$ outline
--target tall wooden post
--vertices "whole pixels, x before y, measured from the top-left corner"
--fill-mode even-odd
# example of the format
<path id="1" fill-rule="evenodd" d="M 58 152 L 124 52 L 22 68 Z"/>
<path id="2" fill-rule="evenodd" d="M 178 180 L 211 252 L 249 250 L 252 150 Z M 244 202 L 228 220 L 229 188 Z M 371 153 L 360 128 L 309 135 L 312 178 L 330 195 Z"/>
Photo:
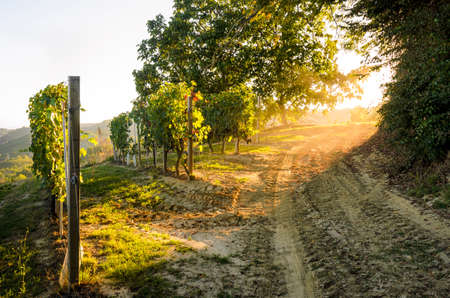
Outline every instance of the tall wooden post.
<path id="1" fill-rule="evenodd" d="M 69 149 L 68 153 L 69 165 L 69 176 L 68 211 L 68 259 L 69 281 L 69 291 L 75 285 L 79 284 L 80 254 L 80 243 L 79 220 L 80 207 L 79 204 L 80 166 L 79 162 L 80 150 L 80 76 L 69 76 L 68 81 L 69 114 L 68 118 L 69 136 Z"/>
<path id="2" fill-rule="evenodd" d="M 63 137 L 64 151 L 63 155 L 64 159 L 64 165 L 65 181 L 66 189 L 65 187 L 66 197 L 66 205 L 67 203 L 69 190 L 68 167 L 67 149 L 66 132 L 66 120 L 65 113 L 67 102 L 63 102 L 61 103 L 62 111 L 62 121 L 63 127 L 62 129 L 63 133 Z M 60 210 L 61 208 L 59 224 L 60 237 L 62 236 L 63 232 L 63 213 L 64 215 L 63 208 L 63 203 L 64 202 L 60 201 Z"/>
<path id="3" fill-rule="evenodd" d="M 187 106 L 188 118 L 188 147 L 187 149 L 188 157 L 187 164 L 188 162 L 189 179 L 194 176 L 193 175 L 193 133 L 192 112 L 192 102 L 194 94 L 193 92 L 188 98 Z"/>

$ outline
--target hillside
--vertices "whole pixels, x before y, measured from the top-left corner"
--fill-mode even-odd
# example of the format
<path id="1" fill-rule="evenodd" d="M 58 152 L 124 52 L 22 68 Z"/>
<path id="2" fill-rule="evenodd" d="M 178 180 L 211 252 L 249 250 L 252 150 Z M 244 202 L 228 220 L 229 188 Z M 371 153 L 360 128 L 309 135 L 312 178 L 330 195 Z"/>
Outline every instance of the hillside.
<path id="1" fill-rule="evenodd" d="M 0 183 L 22 180 L 32 176 L 31 169 L 32 162 L 31 157 L 31 153 L 27 152 L 31 142 L 30 128 L 26 127 L 16 129 L 0 129 L 2 135 L 0 135 Z M 99 146 L 93 151 L 93 144 L 84 139 L 81 140 L 81 146 L 87 149 L 88 155 L 82 159 L 83 163 L 89 163 L 101 161 L 107 157 L 111 150 L 111 146 L 109 140 L 109 130 L 108 126 L 109 120 L 98 123 L 93 123 L 81 124 L 81 129 L 85 132 L 99 140 Z M 101 136 L 99 137 L 99 132 Z"/>
<path id="2" fill-rule="evenodd" d="M 26 127 L 15 129 L 0 129 L 2 133 L 0 136 L 0 161 L 5 159 L 8 155 L 10 158 L 23 154 L 19 151 L 27 150 L 31 143 L 31 138 L 30 129 Z M 109 131 L 108 125 L 109 121 L 110 120 L 106 120 L 99 123 L 91 123 L 81 124 L 81 129 L 85 132 L 96 137 L 97 139 L 99 131 L 107 138 Z M 82 139 L 82 146 L 88 147 L 92 145 L 88 142 Z"/>

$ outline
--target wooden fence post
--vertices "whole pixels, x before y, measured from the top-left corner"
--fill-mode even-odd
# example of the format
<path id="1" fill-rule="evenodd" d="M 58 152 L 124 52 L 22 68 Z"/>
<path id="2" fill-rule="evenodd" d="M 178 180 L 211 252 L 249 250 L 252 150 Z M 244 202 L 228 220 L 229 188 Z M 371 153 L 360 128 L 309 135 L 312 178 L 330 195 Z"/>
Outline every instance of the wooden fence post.
<path id="1" fill-rule="evenodd" d="M 80 76 L 68 76 L 68 82 L 69 114 L 68 118 L 69 136 L 69 149 L 68 153 L 69 167 L 68 171 L 69 175 L 68 212 L 68 259 L 69 281 L 69 292 L 74 285 L 79 284 L 80 254 L 80 242 L 79 219 L 80 207 L 79 203 L 80 167 L 79 161 L 80 153 Z"/>
<path id="2" fill-rule="evenodd" d="M 192 131 L 193 133 L 192 114 L 192 104 L 194 93 L 193 93 L 189 96 L 187 100 L 188 100 L 187 104 L 188 104 L 187 110 L 188 114 L 188 149 L 187 147 L 188 159 L 187 161 L 188 165 L 188 177 L 190 180 L 192 176 L 193 178 L 193 138 Z"/>
<path id="3" fill-rule="evenodd" d="M 63 102 L 61 103 L 62 109 L 62 114 L 63 134 L 63 138 L 64 150 L 63 154 L 64 162 L 65 184 L 66 199 L 66 203 L 67 205 L 69 189 L 68 168 L 67 148 L 66 133 L 66 125 L 65 112 L 67 104 L 67 102 Z M 62 237 L 63 231 L 63 214 L 64 216 L 63 207 L 63 203 L 64 202 L 60 201 L 60 216 L 59 225 L 60 237 Z"/>

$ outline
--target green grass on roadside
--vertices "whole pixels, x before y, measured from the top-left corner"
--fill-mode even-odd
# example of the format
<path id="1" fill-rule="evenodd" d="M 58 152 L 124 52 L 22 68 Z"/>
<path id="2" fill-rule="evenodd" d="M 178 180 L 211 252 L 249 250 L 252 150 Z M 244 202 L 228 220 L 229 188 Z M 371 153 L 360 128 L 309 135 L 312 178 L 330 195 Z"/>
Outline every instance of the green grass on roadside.
<path id="1" fill-rule="evenodd" d="M 84 182 L 81 191 L 81 223 L 86 227 L 83 242 L 86 248 L 86 254 L 83 259 L 81 271 L 81 280 L 86 283 L 93 283 L 108 278 L 118 285 L 128 286 L 139 297 L 153 297 L 172 296 L 174 285 L 158 275 L 164 268 L 172 252 L 183 253 L 190 252 L 191 248 L 184 246 L 181 242 L 172 240 L 169 235 L 152 232 L 147 223 L 137 221 L 132 214 L 146 212 L 152 212 L 163 201 L 164 197 L 172 192 L 168 185 L 151 177 L 141 179 L 144 171 L 106 163 L 98 166 L 83 169 Z M 87 227 L 91 224 L 95 225 L 94 230 Z"/>
<path id="2" fill-rule="evenodd" d="M 2 240 L 18 234 L 23 234 L 28 229 L 32 232 L 38 228 L 39 222 L 45 218 L 48 212 L 45 192 L 41 191 L 41 184 L 36 178 L 32 178 L 17 184 L 11 184 L 3 189 L 5 190 L 0 199 L 2 206 L 0 209 L 0 240 Z"/>
<path id="3" fill-rule="evenodd" d="M 169 236 L 165 234 L 154 233 L 143 233 L 136 229 L 123 224 L 114 224 L 92 232 L 89 237 L 93 239 L 97 245 L 102 248 L 96 253 L 105 261 L 99 262 L 90 256 L 88 264 L 85 268 L 84 275 L 86 279 L 92 276 L 92 272 L 102 275 L 124 285 L 128 285 L 134 291 L 138 291 L 138 295 L 150 295 L 147 297 L 157 297 L 157 295 L 171 294 L 173 285 L 156 274 L 163 269 L 171 252 L 174 251 L 184 252 L 189 250 L 180 241 L 171 240 Z"/>
<path id="4" fill-rule="evenodd" d="M 138 176 L 142 173 L 134 169 L 105 163 L 98 166 L 88 167 L 81 170 L 83 181 L 80 192 L 84 196 L 102 196 L 117 188 L 128 185 L 132 181 L 131 179 Z"/>
<path id="5" fill-rule="evenodd" d="M 31 247 L 26 234 L 24 239 L 15 241 L 12 243 L 1 245 L 0 243 L 0 297 L 31 297 L 39 295 L 43 290 L 41 283 L 40 273 L 41 268 L 36 263 L 36 256 L 37 252 Z"/>

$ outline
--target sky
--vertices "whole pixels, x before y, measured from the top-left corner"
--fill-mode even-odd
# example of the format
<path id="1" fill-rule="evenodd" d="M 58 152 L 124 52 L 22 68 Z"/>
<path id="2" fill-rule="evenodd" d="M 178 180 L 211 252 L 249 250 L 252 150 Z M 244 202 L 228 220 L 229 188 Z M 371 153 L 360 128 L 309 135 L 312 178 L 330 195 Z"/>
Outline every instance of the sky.
<path id="1" fill-rule="evenodd" d="M 132 71 L 142 65 L 137 60 L 137 44 L 147 36 L 146 22 L 159 14 L 170 17 L 172 8 L 172 1 L 164 0 L 79 0 L 75 1 L 61 0 L 0 0 L 0 128 L 16 128 L 29 125 L 26 112 L 29 98 L 49 84 L 56 84 L 66 80 L 69 75 L 80 75 L 81 104 L 87 111 L 81 113 L 81 123 L 99 122 L 131 109 L 131 100 L 137 96 L 133 79 Z"/>
<path id="2" fill-rule="evenodd" d="M 0 0 L 0 128 L 17 128 L 29 125 L 26 112 L 29 98 L 48 85 L 66 81 L 68 76 L 79 75 L 81 82 L 81 104 L 87 111 L 81 113 L 81 123 L 93 123 L 112 118 L 120 113 L 131 109 L 131 101 L 137 96 L 132 74 L 133 69 L 140 68 L 141 64 L 137 59 L 137 44 L 147 36 L 146 22 L 159 14 L 164 15 L 166 19 L 170 17 L 173 3 L 168 0 L 79 0 L 75 1 L 61 0 Z M 338 105 L 339 109 L 357 105 L 367 106 L 374 105 L 381 99 L 380 83 L 384 80 L 382 75 L 373 75 L 365 84 L 364 101 L 347 101 Z M 340 52 L 338 59 L 340 70 L 346 72 L 359 66 L 361 60 L 356 54 Z"/>
<path id="3" fill-rule="evenodd" d="M 364 80 L 361 84 L 364 93 L 361 95 L 361 99 L 351 98 L 347 98 L 344 102 L 336 104 L 336 109 L 352 108 L 356 106 L 371 107 L 377 106 L 383 100 L 383 84 L 391 80 L 391 73 L 389 68 L 383 66 L 379 71 L 371 73 L 368 78 Z M 347 75 L 351 70 L 359 68 L 363 63 L 363 58 L 355 53 L 350 51 L 340 50 L 337 55 L 337 62 L 339 71 Z"/>

